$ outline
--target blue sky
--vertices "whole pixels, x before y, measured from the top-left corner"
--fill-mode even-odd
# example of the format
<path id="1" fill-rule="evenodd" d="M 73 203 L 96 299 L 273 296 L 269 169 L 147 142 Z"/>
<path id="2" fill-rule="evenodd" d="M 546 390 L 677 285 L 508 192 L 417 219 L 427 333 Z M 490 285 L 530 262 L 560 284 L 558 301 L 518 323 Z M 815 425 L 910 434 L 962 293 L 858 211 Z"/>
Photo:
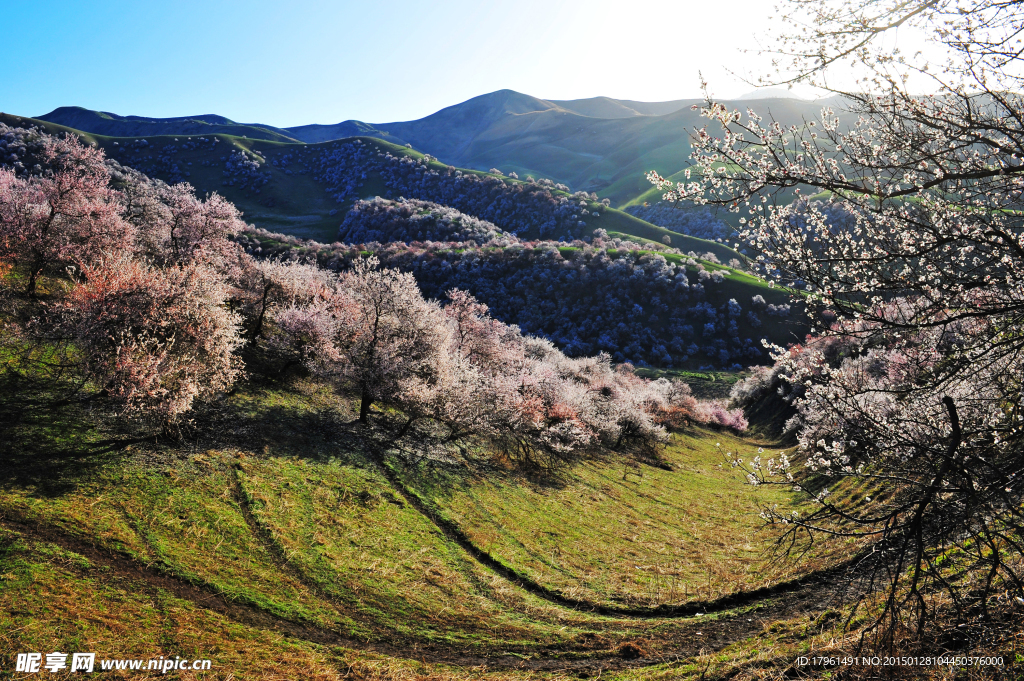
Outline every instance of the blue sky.
<path id="1" fill-rule="evenodd" d="M 727 72 L 755 63 L 740 48 L 751 47 L 771 8 L 771 2 L 642 2 L 517 0 L 349 2 L 186 0 L 80 1 L 18 0 L 4 3 L 4 43 L 0 50 L 0 111 L 36 116 L 66 104 L 126 114 L 167 117 L 214 112 L 242 122 L 259 122 L 280 126 L 336 122 L 351 118 L 374 122 L 414 119 L 482 93 L 509 88 L 551 100 L 603 96 L 653 101 L 699 96 L 699 69 L 719 96 L 736 96 L 752 89 Z"/>

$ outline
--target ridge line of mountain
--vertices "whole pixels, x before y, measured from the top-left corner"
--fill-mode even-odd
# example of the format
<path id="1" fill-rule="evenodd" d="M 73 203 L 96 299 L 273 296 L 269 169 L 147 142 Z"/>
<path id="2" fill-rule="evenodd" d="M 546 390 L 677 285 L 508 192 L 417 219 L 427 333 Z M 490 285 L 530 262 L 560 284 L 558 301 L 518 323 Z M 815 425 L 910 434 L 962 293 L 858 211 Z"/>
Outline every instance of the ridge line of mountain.
<path id="1" fill-rule="evenodd" d="M 693 107 L 700 100 L 677 100 L 666 102 L 642 102 L 601 97 L 575 100 L 547 100 L 506 89 L 471 98 L 416 120 L 374 124 L 356 120 L 281 128 L 259 124 L 244 124 L 213 114 L 162 119 L 120 115 L 64 106 L 37 118 L 89 133 L 118 137 L 230 134 L 237 137 L 275 142 L 312 144 L 359 136 L 376 138 L 427 153 L 452 166 L 484 171 L 496 168 L 507 174 L 547 178 L 575 189 L 594 192 L 620 208 L 643 199 L 650 186 L 645 179 L 646 171 L 655 170 L 666 177 L 689 167 L 690 137 L 694 129 L 707 123 Z M 802 125 L 806 119 L 816 117 L 823 102 L 777 99 L 735 101 L 742 109 L 751 106 L 786 125 Z"/>

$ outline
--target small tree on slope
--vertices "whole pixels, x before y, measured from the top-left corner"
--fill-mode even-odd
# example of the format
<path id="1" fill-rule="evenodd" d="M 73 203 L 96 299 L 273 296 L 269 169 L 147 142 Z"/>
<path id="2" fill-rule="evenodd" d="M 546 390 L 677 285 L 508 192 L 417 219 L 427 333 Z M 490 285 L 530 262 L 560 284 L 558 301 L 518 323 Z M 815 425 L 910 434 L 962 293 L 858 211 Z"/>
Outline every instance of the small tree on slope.
<path id="1" fill-rule="evenodd" d="M 413 410 L 428 402 L 447 377 L 449 330 L 439 305 L 423 300 L 412 276 L 394 270 L 376 269 L 376 259 L 356 262 L 354 268 L 340 275 L 337 290 L 308 305 L 294 305 L 276 314 L 277 323 L 299 346 L 314 372 L 337 381 L 354 385 L 360 395 L 359 421 L 366 423 L 372 404 L 381 400 Z"/>
<path id="2" fill-rule="evenodd" d="M 63 304 L 68 316 L 67 327 L 74 339 L 86 372 L 128 413 L 139 414 L 173 428 L 178 416 L 190 409 L 195 400 L 227 389 L 240 375 L 240 360 L 233 353 L 240 344 L 238 317 L 225 309 L 225 286 L 211 269 L 197 264 L 160 268 L 123 256 L 110 260 L 83 267 L 84 282 L 74 287 Z"/>

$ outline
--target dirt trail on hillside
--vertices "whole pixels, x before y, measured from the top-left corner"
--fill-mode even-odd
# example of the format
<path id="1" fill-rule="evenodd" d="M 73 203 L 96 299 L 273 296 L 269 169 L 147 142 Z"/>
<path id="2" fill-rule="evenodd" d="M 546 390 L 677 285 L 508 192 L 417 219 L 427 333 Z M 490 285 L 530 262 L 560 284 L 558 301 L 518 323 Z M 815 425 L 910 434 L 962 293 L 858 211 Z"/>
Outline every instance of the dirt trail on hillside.
<path id="1" fill-rule="evenodd" d="M 232 601 L 205 584 L 195 584 L 153 566 L 144 565 L 128 555 L 96 545 L 61 529 L 8 515 L 0 517 L 1 526 L 26 538 L 56 545 L 88 558 L 94 565 L 109 568 L 102 580 L 131 582 L 131 589 L 164 590 L 199 607 L 214 611 L 237 622 L 315 643 L 343 647 L 407 659 L 492 670 L 511 669 L 597 674 L 604 670 L 642 667 L 678 660 L 721 649 L 730 644 L 761 633 L 768 622 L 816 613 L 832 604 L 834 587 L 842 582 L 838 573 L 818 574 L 790 584 L 715 601 L 684 605 L 688 614 L 698 615 L 677 631 L 660 633 L 658 642 L 614 639 L 597 634 L 581 636 L 578 643 L 543 649 L 513 646 L 468 650 L 427 642 L 390 643 L 356 640 L 312 623 L 286 619 L 248 603 Z M 740 614 L 719 614 L 743 605 L 756 607 L 753 611 Z M 523 584 L 513 572 L 510 581 L 532 592 L 541 585 Z M 661 609 L 651 616 L 661 619 L 674 616 Z"/>

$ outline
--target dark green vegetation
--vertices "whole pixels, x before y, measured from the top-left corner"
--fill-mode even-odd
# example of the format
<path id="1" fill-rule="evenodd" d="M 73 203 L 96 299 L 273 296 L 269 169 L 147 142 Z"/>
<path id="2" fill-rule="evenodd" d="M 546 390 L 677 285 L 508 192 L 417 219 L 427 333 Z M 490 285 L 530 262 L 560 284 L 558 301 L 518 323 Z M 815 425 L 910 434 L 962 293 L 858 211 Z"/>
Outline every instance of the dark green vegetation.
<path id="1" fill-rule="evenodd" d="M 338 227 L 356 199 L 386 194 L 387 190 L 378 174 L 369 174 L 352 195 L 339 202 L 327 194 L 324 185 L 313 178 L 312 160 L 334 143 L 307 144 L 279 142 L 220 133 L 164 135 L 124 138 L 86 132 L 43 120 L 0 114 L 0 122 L 17 127 L 37 125 L 50 133 L 71 132 L 103 148 L 109 157 L 136 168 L 150 176 L 169 182 L 187 181 L 201 193 L 217 191 L 241 209 L 247 221 L 265 229 L 329 243 L 335 240 Z M 590 227 L 657 242 L 669 235 L 673 246 L 684 251 L 713 252 L 724 262 L 739 256 L 732 248 L 666 230 L 614 209 L 609 209 L 600 219 L 592 221 Z M 234 152 L 242 153 L 259 167 L 257 173 L 269 179 L 256 189 L 226 183 L 225 160 Z M 423 154 L 400 145 L 374 138 L 364 139 L 392 155 L 420 160 Z M 204 144 L 188 149 L 183 148 L 190 138 L 194 141 L 200 138 L 220 140 L 217 144 Z M 276 165 L 271 160 L 289 155 L 288 166 Z M 433 160 L 429 165 L 439 170 L 448 166 Z M 142 149 L 137 145 L 140 141 L 146 142 Z M 488 173 L 467 170 L 483 176 Z"/>
<path id="2" fill-rule="evenodd" d="M 705 123 L 691 107 L 702 104 L 697 100 L 651 103 L 616 100 L 604 97 L 566 101 L 548 101 L 505 89 L 467 100 L 415 121 L 377 124 L 349 120 L 335 125 L 310 125 L 281 129 L 263 125 L 243 126 L 219 117 L 195 117 L 191 119 L 128 119 L 66 106 L 39 118 L 92 133 L 116 136 L 245 134 L 251 139 L 282 139 L 287 135 L 304 142 L 316 143 L 356 136 L 373 136 L 400 146 L 408 143 L 418 151 L 432 154 L 445 163 L 478 170 L 496 167 L 507 173 L 545 177 L 610 199 L 615 206 L 626 205 L 651 188 L 643 174 L 652 169 L 666 176 L 690 166 L 688 134 Z M 825 103 L 779 98 L 726 102 L 742 110 L 753 108 L 763 115 L 769 112 L 781 123 L 801 125 L 804 120 L 816 116 Z"/>
<path id="3" fill-rule="evenodd" d="M 236 238 L 249 252 L 263 257 L 310 258 L 326 269 L 343 269 L 372 251 L 384 266 L 412 273 L 427 297 L 441 300 L 453 287 L 467 291 L 489 306 L 495 317 L 518 325 L 524 332 L 547 337 L 576 356 L 608 352 L 615 361 L 643 362 L 663 367 L 744 366 L 767 359 L 760 339 L 783 345 L 802 340 L 810 329 L 798 307 L 791 316 L 772 316 L 770 308 L 781 305 L 788 310 L 792 292 L 774 287 L 742 270 L 673 253 L 616 248 L 596 239 L 593 245 L 551 247 L 551 243 L 478 246 L 474 243 L 439 244 L 425 249 L 422 244 L 355 245 L 323 244 L 252 230 Z M 683 278 L 695 284 L 692 288 L 681 286 Z M 699 295 L 696 283 L 702 281 Z"/>

